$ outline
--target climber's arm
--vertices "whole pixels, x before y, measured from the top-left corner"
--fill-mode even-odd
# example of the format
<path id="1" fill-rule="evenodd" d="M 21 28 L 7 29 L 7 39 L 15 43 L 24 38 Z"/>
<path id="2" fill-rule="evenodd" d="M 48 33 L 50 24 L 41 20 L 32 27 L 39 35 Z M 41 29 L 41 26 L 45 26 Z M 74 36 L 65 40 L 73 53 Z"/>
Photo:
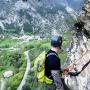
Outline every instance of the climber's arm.
<path id="1" fill-rule="evenodd" d="M 61 80 L 60 73 L 60 71 L 58 70 L 51 70 L 51 73 L 54 80 L 54 82 L 56 86 L 57 90 L 64 90 L 63 84 Z"/>

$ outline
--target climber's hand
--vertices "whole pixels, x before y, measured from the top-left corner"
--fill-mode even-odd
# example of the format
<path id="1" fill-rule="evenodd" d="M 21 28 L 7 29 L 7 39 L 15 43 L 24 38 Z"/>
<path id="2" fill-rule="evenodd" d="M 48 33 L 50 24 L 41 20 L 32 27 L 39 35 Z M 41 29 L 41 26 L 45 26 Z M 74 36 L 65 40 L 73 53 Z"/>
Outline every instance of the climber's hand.
<path id="1" fill-rule="evenodd" d="M 63 71 L 64 75 L 68 75 L 69 69 L 64 69 Z"/>

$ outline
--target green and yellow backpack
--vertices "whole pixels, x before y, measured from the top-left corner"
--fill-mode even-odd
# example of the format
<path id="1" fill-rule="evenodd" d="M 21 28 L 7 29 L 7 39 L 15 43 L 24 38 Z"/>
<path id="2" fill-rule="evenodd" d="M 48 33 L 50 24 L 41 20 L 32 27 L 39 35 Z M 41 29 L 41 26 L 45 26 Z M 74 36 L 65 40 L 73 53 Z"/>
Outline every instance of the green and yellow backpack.
<path id="1" fill-rule="evenodd" d="M 35 76 L 38 81 L 43 83 L 52 84 L 53 82 L 54 81 L 45 76 L 45 66 L 44 68 L 45 64 L 46 56 L 46 52 L 44 51 L 35 59 L 34 64 L 34 70 Z"/>

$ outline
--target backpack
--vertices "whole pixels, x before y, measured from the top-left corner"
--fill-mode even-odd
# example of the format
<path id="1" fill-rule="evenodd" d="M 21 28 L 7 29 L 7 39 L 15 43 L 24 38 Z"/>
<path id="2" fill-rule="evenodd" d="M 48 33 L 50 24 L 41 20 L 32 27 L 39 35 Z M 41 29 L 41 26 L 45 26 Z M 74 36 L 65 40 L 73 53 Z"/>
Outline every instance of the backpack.
<path id="1" fill-rule="evenodd" d="M 52 84 L 53 82 L 53 80 L 48 78 L 48 77 L 45 76 L 45 66 L 44 68 L 45 64 L 46 56 L 46 52 L 44 51 L 35 59 L 34 64 L 34 71 L 36 79 L 40 82 L 48 84 Z M 56 55 L 54 53 L 50 53 L 47 57 L 51 55 Z"/>

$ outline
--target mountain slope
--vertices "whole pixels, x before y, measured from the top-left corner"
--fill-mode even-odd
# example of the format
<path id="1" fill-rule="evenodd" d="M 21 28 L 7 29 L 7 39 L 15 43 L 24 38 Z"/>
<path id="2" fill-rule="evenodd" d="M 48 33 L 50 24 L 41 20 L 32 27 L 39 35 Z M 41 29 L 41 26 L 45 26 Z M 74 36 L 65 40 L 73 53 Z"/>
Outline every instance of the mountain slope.
<path id="1" fill-rule="evenodd" d="M 69 7 L 70 10 L 69 3 L 68 5 L 68 0 L 60 0 L 62 1 L 56 0 L 27 0 L 27 2 L 23 2 L 22 0 L 17 1 L 19 0 L 1 0 L 0 7 L 3 9 L 0 9 L 0 29 L 1 33 L 7 32 L 12 33 L 20 33 L 22 31 L 29 32 L 33 34 L 45 35 L 43 36 L 51 34 L 52 36 L 53 30 L 57 32 L 57 33 L 62 31 L 69 30 L 72 25 L 73 25 L 72 22 L 74 21 L 72 13 L 74 13 L 76 16 L 76 12 L 72 9 L 74 8 L 71 8 L 71 12 L 68 12 L 68 9 L 65 8 L 68 7 Z"/>

